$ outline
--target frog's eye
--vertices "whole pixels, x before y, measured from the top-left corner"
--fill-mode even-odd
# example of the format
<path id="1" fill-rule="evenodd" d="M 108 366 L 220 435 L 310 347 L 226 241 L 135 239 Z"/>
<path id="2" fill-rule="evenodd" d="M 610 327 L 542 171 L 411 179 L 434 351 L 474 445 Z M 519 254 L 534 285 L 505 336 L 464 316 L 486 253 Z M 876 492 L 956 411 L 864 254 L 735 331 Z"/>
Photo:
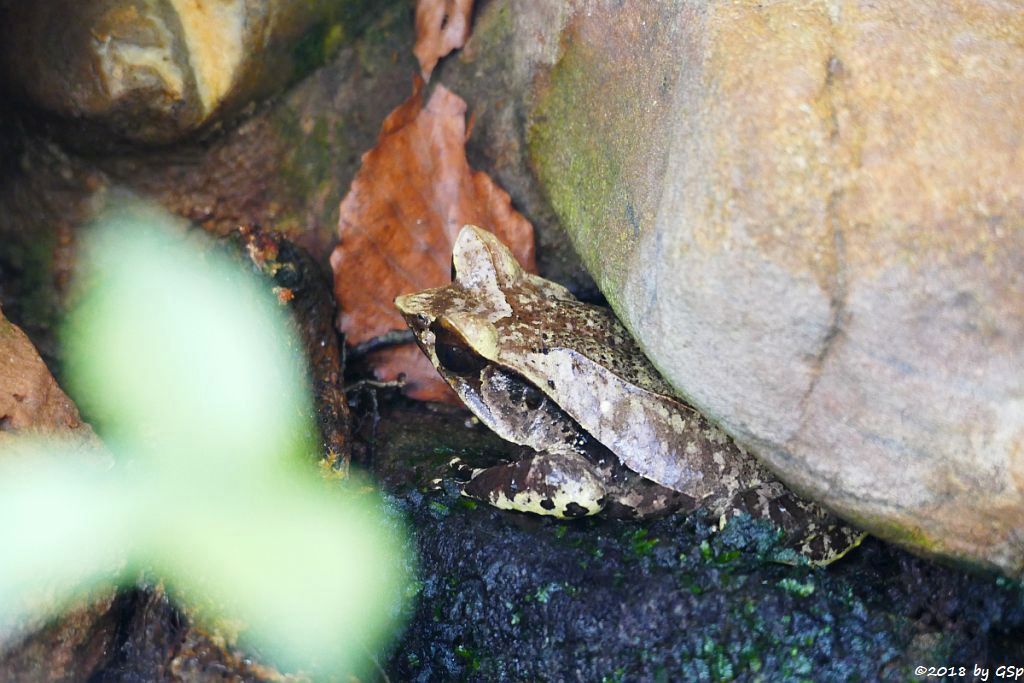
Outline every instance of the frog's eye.
<path id="1" fill-rule="evenodd" d="M 454 374 L 465 375 L 475 374 L 485 366 L 481 359 L 464 347 L 439 343 L 434 347 L 439 362 L 443 368 Z"/>
<path id="2" fill-rule="evenodd" d="M 434 351 L 441 367 L 454 374 L 463 375 L 478 374 L 487 364 L 485 360 L 471 350 L 463 339 L 455 332 L 439 321 L 435 321 L 430 328 L 435 337 Z"/>

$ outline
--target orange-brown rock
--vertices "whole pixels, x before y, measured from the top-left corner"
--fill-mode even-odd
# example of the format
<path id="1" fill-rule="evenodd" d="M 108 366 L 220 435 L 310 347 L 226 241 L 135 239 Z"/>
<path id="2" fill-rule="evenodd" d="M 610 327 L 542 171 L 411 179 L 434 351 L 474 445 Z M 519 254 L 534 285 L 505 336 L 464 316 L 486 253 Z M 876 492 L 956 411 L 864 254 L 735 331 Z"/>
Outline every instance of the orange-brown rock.
<path id="1" fill-rule="evenodd" d="M 271 0 L 54 0 L 47 2 L 0 2 L 0 69 L 11 92 L 23 100 L 60 117 L 89 123 L 137 143 L 168 143 L 239 111 L 253 100 L 267 96 L 320 63 L 354 34 L 381 5 L 362 0 L 290 2 Z"/>
<path id="2" fill-rule="evenodd" d="M 8 321 L 0 314 L 0 446 L 15 435 L 30 433 L 62 435 L 99 443 L 89 425 L 81 420 L 78 409 L 58 385 L 29 339 L 19 328 Z"/>

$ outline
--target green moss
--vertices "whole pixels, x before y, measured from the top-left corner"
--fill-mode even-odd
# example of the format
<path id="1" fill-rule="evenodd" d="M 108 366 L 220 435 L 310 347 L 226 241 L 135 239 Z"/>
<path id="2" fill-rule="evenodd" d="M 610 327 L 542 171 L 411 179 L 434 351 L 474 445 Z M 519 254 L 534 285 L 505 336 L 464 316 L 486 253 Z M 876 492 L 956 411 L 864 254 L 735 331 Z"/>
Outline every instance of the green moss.
<path id="1" fill-rule="evenodd" d="M 527 132 L 527 142 L 530 156 L 550 202 L 571 236 L 574 245 L 604 293 L 612 299 L 622 284 L 629 245 L 623 238 L 608 240 L 609 226 L 614 224 L 615 207 L 621 203 L 622 169 L 619 149 L 604 136 L 595 135 L 594 124 L 585 114 L 591 110 L 593 75 L 588 69 L 586 56 L 570 49 L 550 74 L 550 86 L 537 101 Z"/>
<path id="2" fill-rule="evenodd" d="M 333 159 L 346 152 L 344 145 L 344 136 L 337 140 L 330 135 L 326 118 L 317 118 L 310 127 L 307 123 L 305 130 L 300 121 L 302 112 L 288 108 L 282 110 L 275 120 L 275 127 L 287 152 L 281 161 L 280 168 L 281 178 L 290 196 L 301 197 L 312 197 L 322 182 L 332 180 Z"/>
<path id="3" fill-rule="evenodd" d="M 438 501 L 432 501 L 430 504 L 431 513 L 435 515 L 436 518 L 440 519 L 446 517 L 450 511 L 446 505 Z"/>
<path id="4" fill-rule="evenodd" d="M 480 659 L 477 653 L 471 649 L 460 645 L 455 647 L 455 654 L 465 665 L 469 672 L 475 672 L 479 670 L 481 664 Z"/>
<path id="5" fill-rule="evenodd" d="M 552 594 L 563 590 L 563 585 L 553 582 L 537 588 L 537 589 L 531 598 L 541 604 L 547 604 Z"/>
<path id="6" fill-rule="evenodd" d="M 472 87 L 466 80 L 473 81 L 478 89 L 482 84 L 484 93 L 492 86 L 499 88 L 504 92 L 521 90 L 523 86 L 514 82 L 515 75 L 509 67 L 509 56 L 515 49 L 516 31 L 510 4 L 506 2 L 494 2 L 486 4 L 473 19 L 472 38 L 474 49 L 470 52 L 458 50 L 445 60 L 450 65 L 453 58 L 464 64 L 471 63 L 473 69 L 466 70 L 451 67 L 442 62 L 434 79 L 445 84 L 456 92 L 469 92 Z"/>
<path id="7" fill-rule="evenodd" d="M 377 10 L 376 19 L 365 28 L 359 41 L 355 43 L 356 56 L 360 66 L 365 71 L 365 77 L 372 78 L 375 74 L 393 68 L 394 60 L 406 60 L 413 69 L 416 64 L 410 49 L 414 40 L 413 26 L 410 20 L 410 5 L 406 2 L 391 0 L 390 5 Z"/>
<path id="8" fill-rule="evenodd" d="M 926 552 L 933 551 L 939 549 L 939 543 L 928 535 L 920 528 L 904 526 L 885 520 L 881 521 L 876 519 L 864 520 L 863 524 L 856 517 L 851 517 L 850 521 L 855 524 L 859 524 L 873 529 L 877 535 L 895 543 L 918 548 Z"/>
<path id="9" fill-rule="evenodd" d="M 336 53 L 339 48 L 359 37 L 375 42 L 380 36 L 378 17 L 399 7 L 406 8 L 406 2 L 398 0 L 389 0 L 385 2 L 375 2 L 371 0 L 315 0 L 327 4 L 321 11 L 324 18 L 310 27 L 295 43 L 291 51 L 293 80 L 297 80 L 322 65 Z"/>
<path id="10" fill-rule="evenodd" d="M 996 572 L 998 567 L 981 562 L 977 559 L 963 556 L 957 557 L 949 556 L 950 548 L 941 540 L 929 535 L 921 528 L 902 525 L 894 521 L 875 518 L 860 518 L 847 512 L 847 519 L 852 524 L 869 530 L 878 537 L 895 544 L 914 549 L 915 553 L 927 556 L 943 557 L 946 562 L 971 571 Z M 1023 579 L 1020 585 L 1024 585 Z"/>
<path id="11" fill-rule="evenodd" d="M 815 587 L 813 581 L 809 579 L 805 584 L 792 577 L 787 577 L 780 580 L 778 584 L 781 588 L 794 595 L 801 597 L 807 597 L 813 594 Z"/>
<path id="12" fill-rule="evenodd" d="M 618 667 L 610 674 L 602 677 L 602 683 L 620 683 L 626 680 L 626 671 L 624 667 Z"/>
<path id="13" fill-rule="evenodd" d="M 347 37 L 343 24 L 337 23 L 330 26 L 323 38 L 322 48 L 325 60 L 334 54 L 346 41 Z"/>
<path id="14" fill-rule="evenodd" d="M 659 541 L 657 538 L 649 538 L 648 533 L 646 529 L 637 529 L 631 534 L 630 547 L 633 555 L 638 558 L 650 555 Z"/>
<path id="15" fill-rule="evenodd" d="M 304 33 L 302 37 L 296 42 L 292 50 L 292 79 L 297 80 L 326 62 L 329 57 L 338 49 L 344 41 L 345 31 L 341 24 L 322 21 L 317 23 Z"/>
<path id="16" fill-rule="evenodd" d="M 56 329 L 62 312 L 58 292 L 54 284 L 54 252 L 57 247 L 56 233 L 52 231 L 38 231 L 29 236 L 18 234 L 0 239 L 0 271 L 5 277 L 4 299 L 1 303 L 4 315 L 35 338 L 40 331 L 51 331 Z"/>
<path id="17" fill-rule="evenodd" d="M 603 27 L 610 33 L 607 44 L 599 43 L 571 24 L 560 37 L 565 51 L 547 74 L 547 83 L 538 88 L 533 108 L 528 114 L 527 143 L 530 159 L 551 204 L 583 260 L 612 306 L 618 309 L 635 248 L 650 226 L 663 190 L 663 177 L 674 108 L 668 85 L 676 80 L 683 51 L 667 17 L 683 10 L 683 3 L 655 3 L 639 12 L 649 20 L 642 44 L 627 35 L 629 28 L 614 28 L 620 12 L 635 21 L 638 13 L 608 8 L 595 11 L 590 28 Z"/>

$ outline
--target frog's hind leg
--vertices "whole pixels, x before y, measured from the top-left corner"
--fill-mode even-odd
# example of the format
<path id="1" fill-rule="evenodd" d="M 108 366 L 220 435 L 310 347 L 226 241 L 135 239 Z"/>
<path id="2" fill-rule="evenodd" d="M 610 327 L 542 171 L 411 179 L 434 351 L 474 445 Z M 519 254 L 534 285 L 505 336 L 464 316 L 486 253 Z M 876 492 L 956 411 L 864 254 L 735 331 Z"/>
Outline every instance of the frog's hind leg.
<path id="1" fill-rule="evenodd" d="M 498 465 L 475 471 L 471 479 L 463 486 L 463 495 L 485 502 L 502 509 L 520 511 L 565 518 L 576 518 L 595 514 L 603 510 L 606 500 L 606 491 L 601 478 L 590 463 L 583 457 L 573 454 L 557 454 L 537 453 L 516 462 Z"/>
<path id="2" fill-rule="evenodd" d="M 786 489 L 779 482 L 772 482 L 745 491 L 737 495 L 730 506 L 730 514 L 745 512 L 756 518 L 768 519 L 783 532 L 785 545 L 807 560 L 810 564 L 820 566 L 827 565 L 841 558 L 861 543 L 867 534 L 847 525 L 818 504 L 802 499 Z M 726 522 L 724 514 L 722 522 Z"/>

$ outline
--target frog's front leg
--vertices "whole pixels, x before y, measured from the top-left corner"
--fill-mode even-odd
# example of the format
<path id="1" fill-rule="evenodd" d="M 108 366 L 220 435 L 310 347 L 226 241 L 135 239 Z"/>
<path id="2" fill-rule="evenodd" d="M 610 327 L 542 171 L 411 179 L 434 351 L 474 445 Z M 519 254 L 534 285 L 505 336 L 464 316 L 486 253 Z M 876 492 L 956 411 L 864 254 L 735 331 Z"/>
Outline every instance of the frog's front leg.
<path id="1" fill-rule="evenodd" d="M 537 453 L 521 460 L 474 471 L 472 478 L 463 486 L 463 495 L 483 501 L 502 509 L 521 511 L 564 518 L 575 518 L 596 514 L 605 507 L 606 491 L 602 479 L 593 466 L 584 457 L 571 453 Z"/>

